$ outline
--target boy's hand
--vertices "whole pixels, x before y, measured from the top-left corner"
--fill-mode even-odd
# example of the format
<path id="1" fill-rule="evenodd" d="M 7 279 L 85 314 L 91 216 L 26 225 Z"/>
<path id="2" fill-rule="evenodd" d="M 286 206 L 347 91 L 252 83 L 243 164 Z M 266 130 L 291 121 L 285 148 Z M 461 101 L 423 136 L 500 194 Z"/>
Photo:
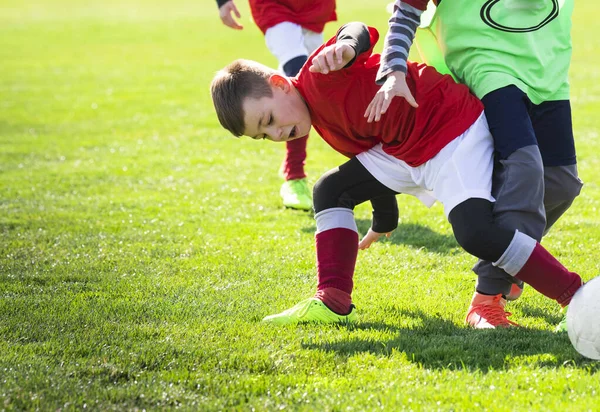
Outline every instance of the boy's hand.
<path id="1" fill-rule="evenodd" d="M 243 29 L 243 25 L 239 24 L 232 15 L 232 13 L 239 19 L 241 15 L 235 5 L 233 0 L 231 0 L 223 4 L 219 9 L 219 14 L 223 24 L 233 29 L 238 30 Z"/>
<path id="2" fill-rule="evenodd" d="M 391 236 L 391 232 L 384 233 L 380 233 L 372 231 L 372 229 L 369 229 L 368 232 L 359 243 L 359 249 L 361 250 L 368 249 L 372 243 L 379 239 L 380 237 L 384 235 L 389 238 Z"/>
<path id="3" fill-rule="evenodd" d="M 387 76 L 385 83 L 381 87 L 367 108 L 364 117 L 368 117 L 367 122 L 371 123 L 373 120 L 377 122 L 387 110 L 392 100 L 396 96 L 400 96 L 406 99 L 409 104 L 417 109 L 418 106 L 406 83 L 406 76 L 403 72 L 396 71 Z"/>
<path id="4" fill-rule="evenodd" d="M 342 69 L 355 57 L 356 53 L 354 49 L 350 45 L 343 43 L 336 43 L 326 47 L 317 54 L 312 60 L 312 64 L 309 68 L 310 72 L 326 74 L 330 72 Z"/>

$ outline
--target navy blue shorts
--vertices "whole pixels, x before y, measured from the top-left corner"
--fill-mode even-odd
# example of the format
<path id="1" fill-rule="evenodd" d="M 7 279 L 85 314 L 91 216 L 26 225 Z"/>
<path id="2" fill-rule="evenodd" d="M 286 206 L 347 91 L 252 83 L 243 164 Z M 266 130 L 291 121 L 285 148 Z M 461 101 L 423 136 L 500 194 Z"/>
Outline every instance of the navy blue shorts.
<path id="1" fill-rule="evenodd" d="M 569 100 L 550 101 L 535 105 L 528 98 L 526 94 L 513 84 L 491 92 L 482 98 L 488 123 L 493 137 L 496 152 L 500 159 L 507 159 L 512 153 L 521 148 L 532 145 L 538 145 L 540 150 L 544 166 L 563 166 L 576 164 L 576 154 L 572 126 L 571 109 Z"/>

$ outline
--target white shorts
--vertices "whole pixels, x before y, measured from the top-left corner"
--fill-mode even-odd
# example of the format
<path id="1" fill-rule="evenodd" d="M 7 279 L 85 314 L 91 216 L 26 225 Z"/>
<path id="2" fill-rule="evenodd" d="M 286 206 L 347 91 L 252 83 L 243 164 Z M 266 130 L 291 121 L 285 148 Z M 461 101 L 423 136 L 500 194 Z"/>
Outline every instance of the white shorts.
<path id="1" fill-rule="evenodd" d="M 484 113 L 466 131 L 448 144 L 434 157 L 425 163 L 417 167 L 411 167 L 404 162 L 384 152 L 380 144 L 365 152 L 358 154 L 357 158 L 366 169 L 380 182 L 389 188 L 397 192 L 413 195 L 423 202 L 426 206 L 431 207 L 438 199 L 444 206 L 444 210 L 446 217 L 454 207 L 466 200 L 472 198 L 480 198 L 495 202 L 491 192 L 493 165 L 493 141 Z"/>
<path id="2" fill-rule="evenodd" d="M 283 72 L 283 66 L 292 59 L 301 56 L 308 56 L 315 50 L 323 44 L 323 33 L 318 33 L 305 29 L 297 24 L 289 22 L 283 22 L 267 29 L 265 36 L 266 44 L 271 53 L 277 58 L 279 65 L 279 70 Z"/>

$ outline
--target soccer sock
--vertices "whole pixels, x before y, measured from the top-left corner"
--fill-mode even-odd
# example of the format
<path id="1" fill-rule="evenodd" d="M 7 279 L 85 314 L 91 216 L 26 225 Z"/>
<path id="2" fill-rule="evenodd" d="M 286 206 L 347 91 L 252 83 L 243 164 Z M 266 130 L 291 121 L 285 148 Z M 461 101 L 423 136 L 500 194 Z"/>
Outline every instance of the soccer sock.
<path id="1" fill-rule="evenodd" d="M 301 179 L 306 177 L 304 167 L 307 154 L 306 155 L 306 150 L 308 135 L 291 141 L 286 142 L 286 155 L 281 166 L 281 171 L 286 181 L 291 180 Z M 291 59 L 284 64 L 283 65 L 283 70 L 287 77 L 291 77 L 296 76 L 309 57 L 306 55 L 302 55 Z"/>
<path id="2" fill-rule="evenodd" d="M 340 314 L 347 314 L 350 310 L 354 271 L 358 250 L 358 234 L 352 210 L 344 208 L 332 208 L 321 211 L 315 215 L 317 226 L 316 241 L 317 269 L 318 283 L 316 296 L 320 299 L 332 310 Z"/>
<path id="3" fill-rule="evenodd" d="M 281 166 L 281 172 L 286 180 L 293 180 L 305 178 L 306 176 L 304 169 L 305 161 L 307 156 L 306 151 L 308 135 L 303 137 L 286 142 L 286 155 Z"/>
<path id="4" fill-rule="evenodd" d="M 555 300 L 562 306 L 568 305 L 572 297 L 582 284 L 581 278 L 577 273 L 571 272 L 567 269 L 541 245 L 532 238 L 520 232 L 516 231 L 511 243 L 500 259 L 492 264 L 503 269 L 511 275 L 525 282 L 544 295 Z"/>
<path id="5" fill-rule="evenodd" d="M 325 288 L 319 290 L 315 293 L 314 297 L 319 299 L 330 309 L 334 312 L 340 315 L 345 315 L 349 314 L 351 305 L 351 295 L 344 291 L 334 288 Z"/>

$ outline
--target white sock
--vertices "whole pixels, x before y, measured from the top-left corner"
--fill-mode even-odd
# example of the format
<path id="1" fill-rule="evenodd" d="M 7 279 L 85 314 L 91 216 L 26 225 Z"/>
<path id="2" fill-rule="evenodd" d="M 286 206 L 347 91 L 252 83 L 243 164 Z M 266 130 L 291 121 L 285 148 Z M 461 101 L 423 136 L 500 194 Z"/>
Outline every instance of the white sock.
<path id="1" fill-rule="evenodd" d="M 323 210 L 315 215 L 316 223 L 317 227 L 316 234 L 320 233 L 324 231 L 336 228 L 346 228 L 358 232 L 357 226 L 354 218 L 353 211 L 350 209 L 338 207 L 339 208 L 332 208 Z"/>
<path id="2" fill-rule="evenodd" d="M 497 261 L 492 263 L 495 266 L 499 267 L 512 276 L 516 276 L 529 259 L 537 243 L 537 241 L 529 236 L 516 230 L 513 239 L 503 254 Z"/>

